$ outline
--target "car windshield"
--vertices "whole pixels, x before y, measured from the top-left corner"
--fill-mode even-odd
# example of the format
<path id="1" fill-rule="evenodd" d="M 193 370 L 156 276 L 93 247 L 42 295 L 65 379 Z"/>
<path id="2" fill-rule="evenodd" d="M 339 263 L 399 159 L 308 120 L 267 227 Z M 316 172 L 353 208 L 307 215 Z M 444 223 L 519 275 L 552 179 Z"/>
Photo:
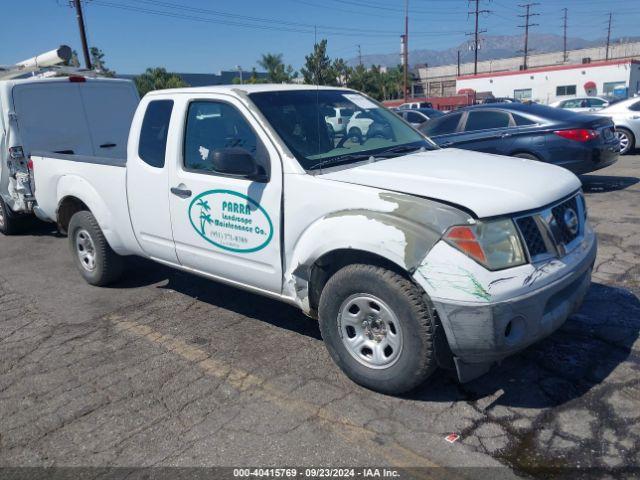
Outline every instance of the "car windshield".
<path id="1" fill-rule="evenodd" d="M 328 166 L 356 162 L 372 157 L 387 158 L 423 148 L 431 150 L 438 147 L 408 125 L 395 114 L 359 93 L 345 90 L 317 90 L 279 91 L 252 93 L 249 97 L 266 118 L 306 171 Z M 338 107 L 343 116 L 337 121 L 335 112 Z M 345 118 L 345 111 L 352 115 Z"/>

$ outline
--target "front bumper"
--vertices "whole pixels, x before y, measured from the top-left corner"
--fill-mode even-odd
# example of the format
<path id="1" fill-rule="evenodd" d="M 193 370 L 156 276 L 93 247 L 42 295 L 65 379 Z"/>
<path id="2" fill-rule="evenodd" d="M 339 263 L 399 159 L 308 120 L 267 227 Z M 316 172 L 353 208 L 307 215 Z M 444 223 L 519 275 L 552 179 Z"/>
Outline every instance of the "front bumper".
<path id="1" fill-rule="evenodd" d="M 592 232 L 577 249 L 562 259 L 556 259 L 536 267 L 528 266 L 534 272 L 515 269 L 497 272 L 503 278 L 496 277 L 492 280 L 474 277 L 474 285 L 484 291 L 483 302 L 474 302 L 438 297 L 437 281 L 430 280 L 425 289 L 432 299 L 448 340 L 449 346 L 453 354 L 460 381 L 468 381 L 486 372 L 492 364 L 523 349 L 550 334 L 562 325 L 570 315 L 579 308 L 591 282 L 591 273 L 597 250 L 596 237 Z M 423 270 L 423 275 L 417 275 L 416 280 L 426 279 L 430 272 Z M 500 292 L 496 291 L 502 282 L 503 286 Z"/>

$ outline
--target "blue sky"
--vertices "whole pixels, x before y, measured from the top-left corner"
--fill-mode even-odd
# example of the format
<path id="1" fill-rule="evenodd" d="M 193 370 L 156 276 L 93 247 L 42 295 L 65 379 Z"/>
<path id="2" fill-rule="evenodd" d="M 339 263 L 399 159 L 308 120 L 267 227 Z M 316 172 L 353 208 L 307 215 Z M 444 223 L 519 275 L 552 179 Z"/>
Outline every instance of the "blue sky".
<path id="1" fill-rule="evenodd" d="M 328 37 L 330 56 L 354 58 L 360 43 L 363 54 L 400 52 L 399 38 L 404 26 L 404 0 L 94 0 L 83 0 L 90 46 L 98 46 L 105 52 L 107 66 L 121 73 L 138 73 L 151 66 L 163 66 L 172 71 L 191 72 L 214 72 L 240 65 L 246 69 L 254 67 L 261 52 L 283 53 L 286 62 L 299 69 L 313 45 L 315 24 L 318 38 Z M 0 31 L 0 64 L 9 64 L 53 48 L 60 44 L 68 44 L 80 52 L 80 44 L 75 15 L 67 0 L 3 0 L 3 22 Z M 531 30 L 538 33 L 562 33 L 562 7 L 569 8 L 569 35 L 591 39 L 605 37 L 608 10 L 614 8 L 613 37 L 640 35 L 640 0 L 626 0 L 622 3 L 608 0 L 538 0 L 540 4 L 532 10 L 541 14 L 532 20 L 541 25 Z M 473 19 L 466 14 L 469 9 L 467 0 L 409 0 L 411 14 L 410 29 L 410 48 L 444 49 L 467 41 L 464 32 L 473 30 Z M 523 11 L 518 6 L 523 0 L 482 0 L 483 7 L 493 11 L 481 18 L 481 25 L 490 35 L 513 34 L 522 31 L 515 26 L 523 22 L 516 16 Z"/>

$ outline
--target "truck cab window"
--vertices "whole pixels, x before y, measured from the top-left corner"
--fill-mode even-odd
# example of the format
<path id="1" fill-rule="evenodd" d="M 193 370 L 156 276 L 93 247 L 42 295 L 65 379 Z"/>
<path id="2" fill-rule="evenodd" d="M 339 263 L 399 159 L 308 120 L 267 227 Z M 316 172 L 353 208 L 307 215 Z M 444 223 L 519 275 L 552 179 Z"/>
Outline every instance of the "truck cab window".
<path id="1" fill-rule="evenodd" d="M 223 102 L 209 101 L 194 101 L 189 106 L 184 145 L 184 165 L 186 169 L 215 173 L 212 159 L 214 151 L 227 148 L 241 148 L 247 150 L 263 166 L 267 156 L 266 151 L 253 130 L 239 111 L 231 105 Z"/>
<path id="2" fill-rule="evenodd" d="M 156 100 L 149 103 L 145 113 L 141 129 L 138 153 L 139 157 L 146 163 L 151 166 L 158 168 L 163 168 L 165 163 L 166 144 L 169 124 L 173 106 L 173 100 Z"/>

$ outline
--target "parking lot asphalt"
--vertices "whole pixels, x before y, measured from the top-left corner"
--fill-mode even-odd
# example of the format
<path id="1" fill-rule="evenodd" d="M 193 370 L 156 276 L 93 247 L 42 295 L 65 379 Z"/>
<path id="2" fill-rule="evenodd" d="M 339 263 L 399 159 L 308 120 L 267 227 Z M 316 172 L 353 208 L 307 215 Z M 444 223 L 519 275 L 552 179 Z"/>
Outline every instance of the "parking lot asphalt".
<path id="1" fill-rule="evenodd" d="M 48 225 L 38 225 L 28 234 L 0 239 L 0 466 L 411 466 L 507 466 L 500 471 L 509 475 L 547 477 L 546 467 L 640 467 L 640 155 L 623 157 L 616 165 L 583 178 L 589 213 L 601 241 L 593 281 L 582 309 L 551 337 L 494 367 L 487 375 L 461 386 L 448 372 L 438 372 L 426 385 L 402 399 L 370 392 L 350 382 L 331 361 L 321 341 L 318 324 L 289 306 L 139 259 L 132 260 L 125 281 L 111 288 L 90 287 L 76 272 L 65 240 Z M 452 431 L 461 435 L 455 444 L 444 441 Z"/>

